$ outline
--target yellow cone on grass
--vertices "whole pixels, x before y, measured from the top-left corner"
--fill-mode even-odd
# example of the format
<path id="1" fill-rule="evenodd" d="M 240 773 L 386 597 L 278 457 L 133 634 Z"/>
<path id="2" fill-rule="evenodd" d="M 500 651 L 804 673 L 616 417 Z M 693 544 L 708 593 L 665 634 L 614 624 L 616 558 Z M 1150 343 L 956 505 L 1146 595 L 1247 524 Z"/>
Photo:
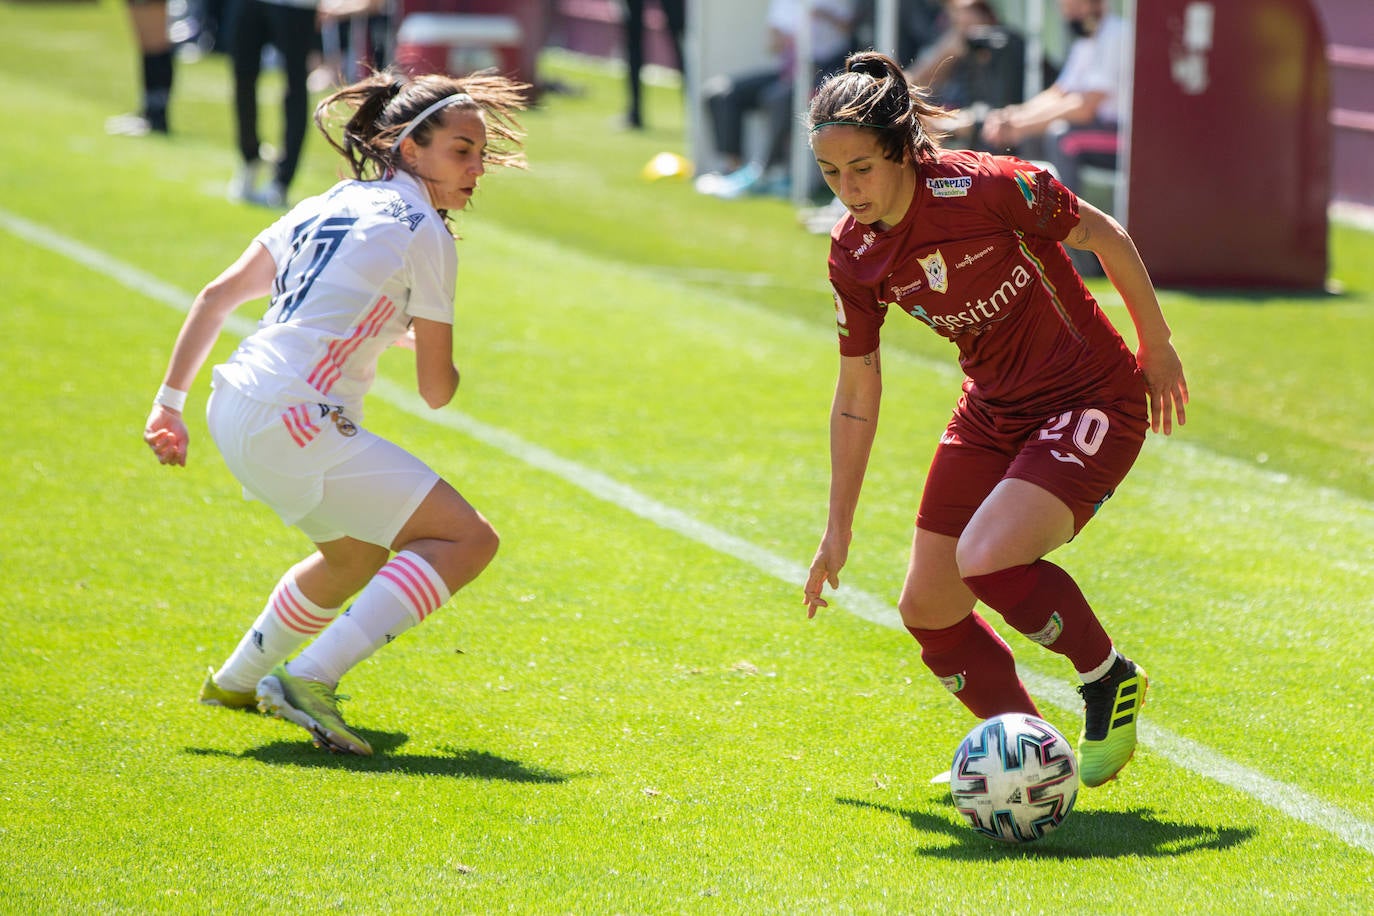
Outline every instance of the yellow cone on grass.
<path id="1" fill-rule="evenodd" d="M 653 157 L 643 168 L 642 173 L 645 180 L 654 181 L 666 178 L 688 178 L 692 172 L 692 165 L 687 159 L 680 155 L 672 152 L 661 152 Z"/>

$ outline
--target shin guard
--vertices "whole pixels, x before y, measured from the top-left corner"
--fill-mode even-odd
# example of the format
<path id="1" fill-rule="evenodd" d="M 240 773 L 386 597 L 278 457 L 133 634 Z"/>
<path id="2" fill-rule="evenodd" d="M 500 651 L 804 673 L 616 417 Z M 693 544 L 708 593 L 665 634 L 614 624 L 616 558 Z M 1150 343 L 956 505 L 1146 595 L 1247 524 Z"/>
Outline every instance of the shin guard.
<path id="1" fill-rule="evenodd" d="M 1029 565 L 1013 567 L 985 575 L 966 577 L 964 581 L 981 602 L 999 612 L 1009 624 L 1030 639 L 1069 659 L 1079 672 L 1091 671 L 1111 654 L 1112 643 L 1094 612 L 1071 576 L 1058 566 L 1043 559 Z"/>
<path id="2" fill-rule="evenodd" d="M 907 627 L 921 646 L 922 660 L 952 694 L 981 720 L 1003 713 L 1018 712 L 1040 715 L 1037 708 L 1017 675 L 1011 650 L 996 632 L 975 612 L 953 626 L 936 631 Z"/>

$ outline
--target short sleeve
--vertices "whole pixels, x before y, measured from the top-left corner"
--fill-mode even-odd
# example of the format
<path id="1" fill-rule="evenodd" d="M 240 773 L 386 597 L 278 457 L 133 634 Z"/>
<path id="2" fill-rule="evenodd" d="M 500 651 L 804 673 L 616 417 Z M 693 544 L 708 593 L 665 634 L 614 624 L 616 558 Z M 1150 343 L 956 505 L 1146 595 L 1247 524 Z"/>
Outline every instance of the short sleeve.
<path id="1" fill-rule="evenodd" d="M 258 233 L 254 240 L 262 245 L 267 249 L 278 269 L 290 259 L 291 240 L 295 233 L 299 218 L 296 211 L 302 206 L 301 205 L 282 216 Z"/>
<path id="2" fill-rule="evenodd" d="M 412 318 L 421 318 L 447 324 L 454 323 L 454 298 L 456 290 L 457 255 L 452 236 L 437 223 L 430 220 L 421 226 L 407 252 L 407 273 L 409 277 L 409 298 L 405 312 Z"/>
<path id="3" fill-rule="evenodd" d="M 1047 171 L 1029 162 L 1013 157 L 998 157 L 993 160 L 995 171 L 989 203 L 991 209 L 1005 220 L 1014 230 L 1056 241 L 1063 241 L 1079 222 L 1078 197 Z"/>
<path id="4" fill-rule="evenodd" d="M 837 258 L 832 254 L 830 265 L 830 278 L 834 299 L 837 332 L 841 356 L 861 356 L 872 352 L 878 348 L 881 327 L 885 319 L 885 312 L 874 293 L 841 270 L 837 269 Z M 841 256 L 838 263 L 844 263 Z"/>

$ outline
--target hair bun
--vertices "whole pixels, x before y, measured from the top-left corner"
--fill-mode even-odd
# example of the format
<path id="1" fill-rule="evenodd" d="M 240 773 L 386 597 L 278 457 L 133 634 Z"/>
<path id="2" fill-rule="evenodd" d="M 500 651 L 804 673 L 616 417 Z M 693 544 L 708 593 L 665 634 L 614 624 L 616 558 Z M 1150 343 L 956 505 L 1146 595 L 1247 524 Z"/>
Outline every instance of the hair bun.
<path id="1" fill-rule="evenodd" d="M 853 54 L 847 64 L 847 71 L 865 74 L 880 80 L 886 78 L 889 74 L 885 63 L 881 55 L 872 52 Z"/>

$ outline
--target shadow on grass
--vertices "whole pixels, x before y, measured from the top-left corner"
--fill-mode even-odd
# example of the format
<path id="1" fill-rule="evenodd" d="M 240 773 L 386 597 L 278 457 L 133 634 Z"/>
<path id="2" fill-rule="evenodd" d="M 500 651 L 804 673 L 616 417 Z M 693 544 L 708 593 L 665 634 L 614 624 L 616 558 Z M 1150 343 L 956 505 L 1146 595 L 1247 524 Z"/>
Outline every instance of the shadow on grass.
<path id="1" fill-rule="evenodd" d="M 1122 857 L 1163 857 L 1184 855 L 1200 850 L 1223 850 L 1249 840 L 1256 832 L 1252 829 L 1223 828 L 1172 822 L 1162 819 L 1149 810 L 1115 811 L 1075 810 L 1058 830 L 1039 841 L 1023 844 L 1006 844 L 986 838 L 959 823 L 952 815 L 943 812 L 950 806 L 933 804 L 924 810 L 896 808 L 857 799 L 837 798 L 838 803 L 900 816 L 921 832 L 946 835 L 951 840 L 947 845 L 924 847 L 917 850 L 920 855 L 955 860 L 990 860 L 1015 855 L 1052 859 L 1081 859 Z"/>
<path id="2" fill-rule="evenodd" d="M 361 732 L 374 747 L 374 755 L 369 757 L 332 753 L 299 741 L 278 741 L 237 753 L 211 748 L 186 748 L 186 753 L 198 756 L 250 760 L 266 764 L 363 772 L 476 779 L 497 782 L 548 784 L 565 782 L 572 777 L 475 749 L 445 748 L 445 753 L 408 755 L 391 753 L 408 739 L 403 733 Z"/>

